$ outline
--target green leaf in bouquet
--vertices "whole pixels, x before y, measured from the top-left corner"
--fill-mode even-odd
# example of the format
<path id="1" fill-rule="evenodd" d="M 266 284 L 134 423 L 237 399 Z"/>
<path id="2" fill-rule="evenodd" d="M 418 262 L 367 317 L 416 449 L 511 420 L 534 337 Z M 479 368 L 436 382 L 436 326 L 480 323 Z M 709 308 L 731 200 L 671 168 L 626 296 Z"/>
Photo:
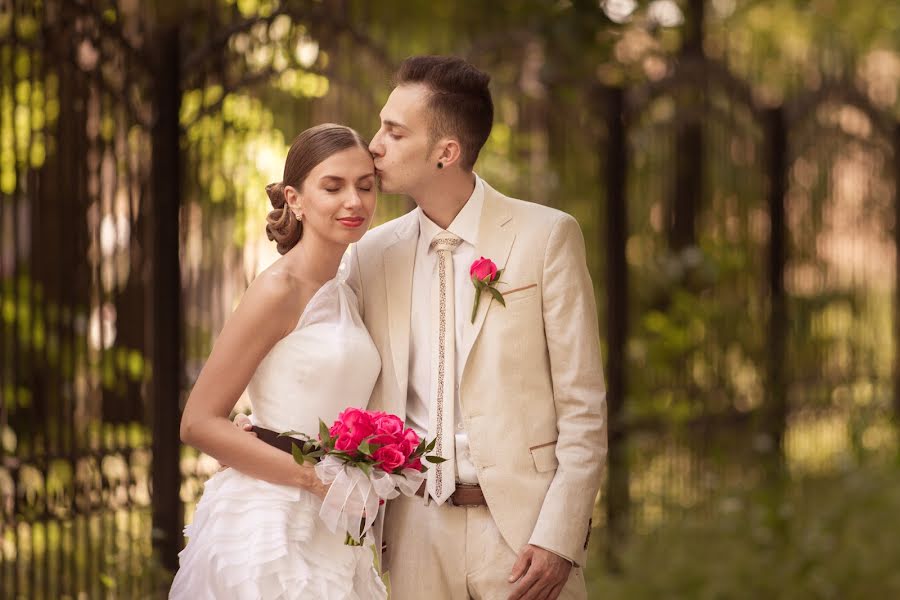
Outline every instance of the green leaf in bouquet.
<path id="1" fill-rule="evenodd" d="M 330 435 L 330 431 L 328 426 L 319 418 L 319 433 L 322 444 L 323 444 L 331 448 L 332 444 L 332 439 Z"/>
<path id="2" fill-rule="evenodd" d="M 436 444 L 436 439 L 438 438 L 434 438 L 431 442 L 427 444 L 425 448 L 425 452 L 429 452 L 434 449 L 434 448 Z"/>
<path id="3" fill-rule="evenodd" d="M 371 467 L 372 466 L 367 463 L 361 462 L 357 464 L 357 465 L 360 470 L 368 476 L 371 476 Z"/>
<path id="4" fill-rule="evenodd" d="M 296 463 L 303 465 L 306 461 L 306 457 L 302 451 L 300 447 L 294 444 L 291 444 L 291 453 Z"/>
<path id="5" fill-rule="evenodd" d="M 358 449 L 360 453 L 367 454 L 371 454 L 372 450 L 368 441 L 364 440 L 359 443 Z"/>
<path id="6" fill-rule="evenodd" d="M 439 464 L 446 461 L 447 459 L 442 457 L 431 455 L 427 456 L 425 456 L 425 460 L 431 463 L 435 464 Z"/>
<path id="7" fill-rule="evenodd" d="M 315 450 L 306 454 L 306 458 L 316 459 L 320 458 L 324 455 L 325 451 L 325 450 L 321 448 L 316 450 Z"/>
<path id="8" fill-rule="evenodd" d="M 352 456 L 344 451 L 333 450 L 329 452 L 329 456 L 333 456 L 346 462 L 354 460 Z"/>
<path id="9" fill-rule="evenodd" d="M 305 441 L 302 446 L 302 450 L 305 455 L 308 455 L 311 451 L 313 446 L 311 442 L 307 441 Z"/>
<path id="10" fill-rule="evenodd" d="M 278 434 L 278 437 L 301 436 L 307 437 L 306 435 L 300 432 L 292 430 L 289 431 L 283 432 Z"/>

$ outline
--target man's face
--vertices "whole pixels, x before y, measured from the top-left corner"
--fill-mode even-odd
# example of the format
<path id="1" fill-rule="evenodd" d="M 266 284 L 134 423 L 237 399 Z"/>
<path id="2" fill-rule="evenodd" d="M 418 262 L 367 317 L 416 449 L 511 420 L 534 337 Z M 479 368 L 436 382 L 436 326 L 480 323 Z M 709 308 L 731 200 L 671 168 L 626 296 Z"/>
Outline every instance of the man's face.
<path id="1" fill-rule="evenodd" d="M 369 149 L 373 155 L 381 190 L 386 193 L 413 194 L 423 183 L 436 174 L 436 161 L 430 160 L 431 145 L 427 115 L 428 88 L 421 84 L 403 84 L 393 90 L 380 114 L 381 126 L 369 145 Z"/>

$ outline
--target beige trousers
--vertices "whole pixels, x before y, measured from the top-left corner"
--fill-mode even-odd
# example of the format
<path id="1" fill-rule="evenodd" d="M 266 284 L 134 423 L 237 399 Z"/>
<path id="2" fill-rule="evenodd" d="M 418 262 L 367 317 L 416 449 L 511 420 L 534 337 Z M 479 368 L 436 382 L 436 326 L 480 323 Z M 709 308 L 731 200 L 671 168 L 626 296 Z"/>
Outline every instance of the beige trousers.
<path id="1" fill-rule="evenodd" d="M 423 498 L 401 496 L 388 502 L 385 515 L 383 568 L 389 572 L 393 600 L 483 600 L 506 600 L 514 586 L 507 581 L 518 554 L 503 539 L 487 507 L 456 507 L 445 504 L 439 507 L 432 501 L 426 506 Z M 559 598 L 566 600 L 586 600 L 587 594 L 582 569 L 574 567 Z"/>

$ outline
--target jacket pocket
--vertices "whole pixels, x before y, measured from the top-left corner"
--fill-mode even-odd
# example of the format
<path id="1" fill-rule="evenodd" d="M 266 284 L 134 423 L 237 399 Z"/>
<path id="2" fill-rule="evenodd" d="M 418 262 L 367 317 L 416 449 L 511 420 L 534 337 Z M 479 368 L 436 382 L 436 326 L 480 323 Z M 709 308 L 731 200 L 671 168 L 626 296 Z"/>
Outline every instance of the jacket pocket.
<path id="1" fill-rule="evenodd" d="M 533 296 L 537 291 L 538 283 L 532 283 L 527 285 L 516 286 L 502 293 L 505 302 L 520 300 Z"/>
<path id="2" fill-rule="evenodd" d="M 545 472 L 555 470 L 558 466 L 558 460 L 555 453 L 556 449 L 556 440 L 530 448 L 535 467 L 538 472 Z"/>

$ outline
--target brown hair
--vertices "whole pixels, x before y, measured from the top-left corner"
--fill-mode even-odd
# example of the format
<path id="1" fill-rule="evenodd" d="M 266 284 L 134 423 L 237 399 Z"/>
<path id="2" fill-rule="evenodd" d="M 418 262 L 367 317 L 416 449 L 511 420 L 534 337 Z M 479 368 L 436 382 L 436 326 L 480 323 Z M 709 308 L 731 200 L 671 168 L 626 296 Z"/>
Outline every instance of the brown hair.
<path id="1" fill-rule="evenodd" d="M 334 154 L 352 147 L 360 147 L 368 152 L 368 143 L 354 130 L 345 126 L 326 123 L 308 129 L 299 134 L 292 143 L 286 159 L 282 182 L 267 184 L 266 191 L 274 210 L 270 211 L 266 219 L 266 231 L 268 239 L 276 242 L 278 252 L 283 255 L 296 245 L 302 237 L 303 225 L 296 218 L 287 205 L 284 193 L 286 185 L 300 191 L 307 176 L 319 164 Z"/>
<path id="2" fill-rule="evenodd" d="M 414 56 L 403 61 L 394 76 L 394 85 L 421 83 L 428 87 L 431 92 L 428 103 L 431 114 L 429 120 L 431 143 L 447 135 L 456 136 L 461 146 L 461 165 L 466 171 L 471 171 L 483 146 L 491 131 L 493 119 L 493 104 L 489 88 L 490 76 L 461 58 L 450 56 Z"/>

